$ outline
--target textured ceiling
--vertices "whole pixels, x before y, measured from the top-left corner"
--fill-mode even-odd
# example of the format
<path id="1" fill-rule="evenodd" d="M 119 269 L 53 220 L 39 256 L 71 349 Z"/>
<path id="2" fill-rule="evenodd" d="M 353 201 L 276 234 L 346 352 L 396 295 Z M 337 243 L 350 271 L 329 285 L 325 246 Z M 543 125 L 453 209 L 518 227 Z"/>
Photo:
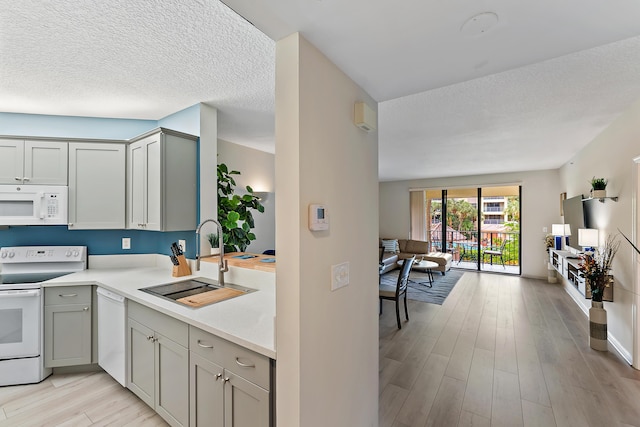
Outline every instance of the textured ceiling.
<path id="1" fill-rule="evenodd" d="M 376 99 L 379 103 L 380 179 L 387 180 L 556 168 L 565 162 L 640 97 L 640 39 L 640 2 L 588 0 L 517 2 L 502 0 L 486 3 L 419 1 L 339 0 L 224 0 L 269 37 L 216 0 L 111 0 L 103 2 L 82 0 L 0 0 L 0 111 L 45 114 L 158 119 L 202 101 L 219 109 L 219 138 L 267 151 L 274 151 L 274 98 L 275 40 L 298 30 Z M 477 35 L 469 35 L 463 25 L 481 11 L 496 13 L 496 25 Z"/>
<path id="2" fill-rule="evenodd" d="M 147 119 L 156 120 L 202 101 L 219 108 L 219 132 L 221 138 L 268 151 L 273 150 L 274 126 L 275 43 L 219 1 L 194 1 L 166 0 L 153 2 L 136 0 L 111 0 L 107 1 L 65 0 L 48 1 L 34 0 L 0 0 L 0 111 L 44 114 Z"/>

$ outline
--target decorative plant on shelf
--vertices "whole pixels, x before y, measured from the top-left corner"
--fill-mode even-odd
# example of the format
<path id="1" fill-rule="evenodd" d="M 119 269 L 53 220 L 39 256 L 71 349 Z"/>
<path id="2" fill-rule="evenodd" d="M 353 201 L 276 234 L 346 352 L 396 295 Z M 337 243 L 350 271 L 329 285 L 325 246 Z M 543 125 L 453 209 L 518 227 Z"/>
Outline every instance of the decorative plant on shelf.
<path id="1" fill-rule="evenodd" d="M 608 183 L 608 180 L 604 178 L 597 178 L 594 176 L 591 181 L 591 185 L 593 190 L 605 190 Z"/>
<path id="2" fill-rule="evenodd" d="M 218 204 L 218 219 L 222 226 L 224 247 L 225 252 L 244 252 L 251 241 L 255 240 L 256 236 L 251 231 L 255 226 L 252 210 L 264 213 L 264 207 L 260 202 L 259 197 L 254 194 L 253 190 L 250 186 L 246 186 L 247 194 L 241 195 L 235 194 L 235 189 L 236 183 L 233 176 L 242 174 L 236 170 L 229 171 L 228 167 L 223 163 L 217 165 L 217 184 L 218 192 L 217 196 Z"/>
<path id="3" fill-rule="evenodd" d="M 609 236 L 602 248 L 597 248 L 593 255 L 581 255 L 582 262 L 579 269 L 585 279 L 585 282 L 592 295 L 592 301 L 597 302 L 602 302 L 605 288 L 610 286 L 613 280 L 610 274 L 611 265 L 620 245 L 615 236 Z"/>
<path id="4" fill-rule="evenodd" d="M 547 253 L 551 247 L 552 249 L 555 245 L 554 236 L 550 233 L 545 235 L 544 240 L 546 248 Z"/>

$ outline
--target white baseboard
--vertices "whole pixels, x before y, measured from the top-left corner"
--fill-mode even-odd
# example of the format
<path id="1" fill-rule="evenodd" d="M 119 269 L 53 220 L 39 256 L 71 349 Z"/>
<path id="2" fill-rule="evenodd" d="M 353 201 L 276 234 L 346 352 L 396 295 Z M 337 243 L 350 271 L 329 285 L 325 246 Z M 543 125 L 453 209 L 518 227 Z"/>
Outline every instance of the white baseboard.
<path id="1" fill-rule="evenodd" d="M 607 334 L 607 340 L 615 349 L 626 362 L 630 365 L 632 365 L 632 355 L 627 349 L 626 350 L 610 331 Z M 564 289 L 574 301 L 584 314 L 587 319 L 589 318 L 588 307 L 584 306 L 577 295 L 576 296 L 575 292 L 570 292 L 576 288 L 569 287 L 563 280 Z"/>

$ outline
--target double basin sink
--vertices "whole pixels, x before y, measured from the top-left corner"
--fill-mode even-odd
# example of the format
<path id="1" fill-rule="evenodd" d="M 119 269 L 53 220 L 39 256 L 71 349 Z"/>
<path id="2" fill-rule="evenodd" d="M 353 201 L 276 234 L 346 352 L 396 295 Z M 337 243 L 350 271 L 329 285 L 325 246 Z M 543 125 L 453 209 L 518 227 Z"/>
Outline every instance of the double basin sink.
<path id="1" fill-rule="evenodd" d="M 237 285 L 225 283 L 225 286 L 220 286 L 217 281 L 204 278 L 195 278 L 172 283 L 153 286 L 139 289 L 139 290 L 155 296 L 193 308 L 197 308 L 239 296 L 256 291 L 255 290 Z"/>

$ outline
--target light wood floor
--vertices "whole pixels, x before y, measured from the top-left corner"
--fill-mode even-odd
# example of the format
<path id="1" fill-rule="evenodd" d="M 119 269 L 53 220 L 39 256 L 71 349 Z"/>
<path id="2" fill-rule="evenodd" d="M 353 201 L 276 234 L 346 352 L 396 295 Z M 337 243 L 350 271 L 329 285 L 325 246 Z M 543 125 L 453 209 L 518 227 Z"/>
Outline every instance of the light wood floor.
<path id="1" fill-rule="evenodd" d="M 640 372 L 633 369 L 613 350 L 602 352 L 591 350 L 588 343 L 588 320 L 560 285 L 551 285 L 546 282 L 499 275 L 466 273 L 442 306 L 410 301 L 409 310 L 410 321 L 397 330 L 393 301 L 384 301 L 384 313 L 380 320 L 380 373 L 379 426 L 403 427 L 408 426 L 539 426 L 543 427 L 564 426 L 640 426 Z"/>
<path id="2" fill-rule="evenodd" d="M 0 387 L 0 427 L 61 426 L 70 427 L 95 426 L 167 426 L 167 424 L 149 407 L 128 390 L 123 387 L 104 372 L 51 376 L 39 384 L 18 386 Z"/>
<path id="3" fill-rule="evenodd" d="M 409 306 L 410 321 L 397 330 L 393 302 L 384 301 L 384 313 L 380 320 L 380 393 L 379 418 L 381 427 L 433 426 L 438 427 L 463 426 L 563 426 L 640 426 L 640 372 L 631 368 L 613 350 L 603 353 L 590 350 L 588 343 L 588 323 L 585 316 L 559 285 L 550 285 L 545 282 L 490 274 L 466 273 L 442 306 L 412 301 Z M 37 385 L 0 387 L 0 426 L 165 426 L 164 421 L 143 402 L 104 373 L 55 375 Z"/>

